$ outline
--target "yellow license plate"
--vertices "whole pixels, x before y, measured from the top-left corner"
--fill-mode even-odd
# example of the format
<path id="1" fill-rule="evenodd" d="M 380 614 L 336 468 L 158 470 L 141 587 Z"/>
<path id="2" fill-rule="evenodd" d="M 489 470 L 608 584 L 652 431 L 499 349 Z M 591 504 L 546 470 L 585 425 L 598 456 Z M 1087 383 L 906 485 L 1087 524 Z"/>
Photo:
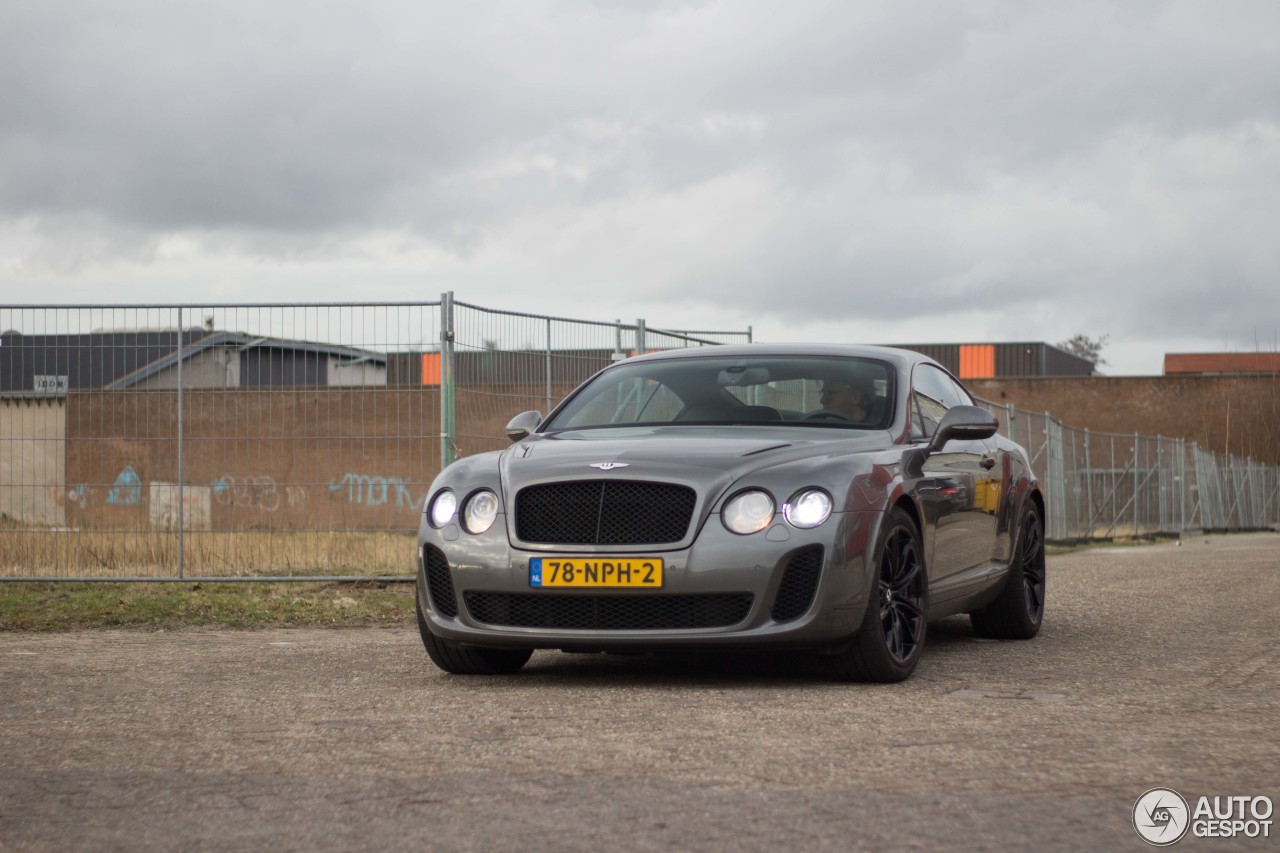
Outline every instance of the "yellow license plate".
<path id="1" fill-rule="evenodd" d="M 531 558 L 529 564 L 529 582 L 531 587 L 586 588 L 661 588 L 663 584 L 663 559 L 650 557 L 630 558 L 558 557 Z"/>

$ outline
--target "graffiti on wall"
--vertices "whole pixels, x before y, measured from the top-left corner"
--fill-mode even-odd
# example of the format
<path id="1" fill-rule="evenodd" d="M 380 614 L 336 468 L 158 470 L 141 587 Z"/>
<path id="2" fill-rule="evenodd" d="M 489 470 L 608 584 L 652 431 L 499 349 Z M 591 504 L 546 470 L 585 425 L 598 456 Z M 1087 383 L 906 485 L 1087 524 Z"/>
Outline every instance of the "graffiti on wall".
<path id="1" fill-rule="evenodd" d="M 89 509 L 98 504 L 100 497 L 100 490 L 95 486 L 83 483 L 69 485 L 66 494 L 66 501 L 68 505 L 76 506 L 84 510 Z"/>
<path id="2" fill-rule="evenodd" d="M 265 475 L 248 475 L 234 476 L 224 474 L 210 484 L 212 492 L 219 505 L 260 509 L 265 512 L 274 513 L 284 506 L 295 509 L 305 506 L 307 502 L 307 492 L 305 487 L 293 485 L 279 486 L 272 477 Z"/>
<path id="3" fill-rule="evenodd" d="M 121 470 L 107 496 L 107 503 L 111 505 L 138 505 L 144 503 L 142 484 L 141 479 L 131 465 L 127 465 Z"/>
<path id="4" fill-rule="evenodd" d="M 175 527 L 178 501 L 183 503 L 187 529 L 208 529 L 212 505 L 274 513 L 282 509 L 297 510 L 305 508 L 308 502 L 309 488 L 302 485 L 282 485 L 269 475 L 221 475 L 206 486 L 187 485 L 181 492 L 176 484 L 156 482 L 146 489 L 133 465 L 125 465 L 109 489 L 84 483 L 69 485 L 65 493 L 66 503 L 85 511 L 103 503 L 113 506 L 139 506 L 153 504 L 150 514 L 153 527 L 168 528 Z M 414 482 L 408 478 L 348 472 L 328 483 L 327 490 L 333 498 L 364 507 L 416 507 L 419 503 L 410 489 Z"/>
<path id="5" fill-rule="evenodd" d="M 412 481 L 399 477 L 373 476 L 350 472 L 329 483 L 328 490 L 332 494 L 341 498 L 345 489 L 345 499 L 349 502 L 365 506 L 383 506 L 393 501 L 396 507 L 415 506 L 415 500 L 408 487 Z"/>

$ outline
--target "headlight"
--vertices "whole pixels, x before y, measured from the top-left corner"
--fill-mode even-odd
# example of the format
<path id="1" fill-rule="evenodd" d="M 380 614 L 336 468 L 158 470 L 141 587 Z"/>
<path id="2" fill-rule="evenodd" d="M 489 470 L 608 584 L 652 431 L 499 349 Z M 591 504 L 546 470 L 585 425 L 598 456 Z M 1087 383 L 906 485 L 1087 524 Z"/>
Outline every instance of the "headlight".
<path id="1" fill-rule="evenodd" d="M 832 511 L 832 500 L 826 492 L 816 489 L 807 489 L 796 494 L 783 506 L 783 515 L 792 526 L 799 528 L 814 528 L 824 523 L 829 517 Z"/>
<path id="2" fill-rule="evenodd" d="M 431 524 L 436 528 L 442 528 L 454 519 L 457 507 L 457 497 L 452 491 L 446 489 L 438 493 L 432 501 L 428 508 Z"/>
<path id="3" fill-rule="evenodd" d="M 727 529 L 736 534 L 747 535 L 764 529 L 772 521 L 775 510 L 774 501 L 768 493 L 757 490 L 750 490 L 739 494 L 727 502 L 722 512 L 722 520 Z"/>
<path id="4" fill-rule="evenodd" d="M 484 533 L 491 527 L 496 517 L 498 506 L 497 496 L 491 491 L 486 489 L 475 492 L 467 499 L 462 512 L 462 525 L 467 532 L 474 534 Z"/>

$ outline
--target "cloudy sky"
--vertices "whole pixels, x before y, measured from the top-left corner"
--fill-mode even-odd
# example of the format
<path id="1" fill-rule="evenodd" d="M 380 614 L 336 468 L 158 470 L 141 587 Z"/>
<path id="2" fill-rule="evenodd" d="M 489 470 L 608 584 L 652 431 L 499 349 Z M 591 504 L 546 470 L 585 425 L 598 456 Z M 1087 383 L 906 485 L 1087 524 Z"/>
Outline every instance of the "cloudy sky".
<path id="1" fill-rule="evenodd" d="M 444 291 L 485 306 L 602 320 L 645 318 L 652 327 L 754 328 L 756 339 L 882 342 L 1059 341 L 1078 333 L 1109 336 L 1110 375 L 1159 373 L 1165 351 L 1276 350 L 1280 317 L 1280 3 L 1258 2 L 787 2 L 362 2 L 231 0 L 6 0 L 0 6 L 0 303 L 434 300 Z"/>

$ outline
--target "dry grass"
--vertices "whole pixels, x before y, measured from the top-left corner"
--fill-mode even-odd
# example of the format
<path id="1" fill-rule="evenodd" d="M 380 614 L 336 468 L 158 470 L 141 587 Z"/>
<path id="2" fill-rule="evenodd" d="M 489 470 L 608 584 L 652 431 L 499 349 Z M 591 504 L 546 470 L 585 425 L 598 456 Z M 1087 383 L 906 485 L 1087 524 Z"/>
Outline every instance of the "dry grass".
<path id="1" fill-rule="evenodd" d="M 188 577 L 240 577 L 293 576 L 318 577 L 341 575 L 411 575 L 415 567 L 416 536 L 407 532 L 342 532 L 286 531 L 234 532 L 188 531 L 184 536 L 184 575 Z M 177 576 L 179 543 L 176 533 L 146 530 L 118 531 L 19 528 L 11 523 L 0 525 L 0 577 L 21 578 L 83 577 L 88 578 L 147 577 L 165 578 Z"/>
<path id="2" fill-rule="evenodd" d="M 253 628 L 322 627 L 407 627 L 413 625 L 414 588 L 412 584 L 362 581 L 353 583 L 67 583 L 29 582 L 0 584 L 0 633 L 14 631 L 56 631 L 104 628 L 129 628 L 151 630 L 197 627 Z"/>

